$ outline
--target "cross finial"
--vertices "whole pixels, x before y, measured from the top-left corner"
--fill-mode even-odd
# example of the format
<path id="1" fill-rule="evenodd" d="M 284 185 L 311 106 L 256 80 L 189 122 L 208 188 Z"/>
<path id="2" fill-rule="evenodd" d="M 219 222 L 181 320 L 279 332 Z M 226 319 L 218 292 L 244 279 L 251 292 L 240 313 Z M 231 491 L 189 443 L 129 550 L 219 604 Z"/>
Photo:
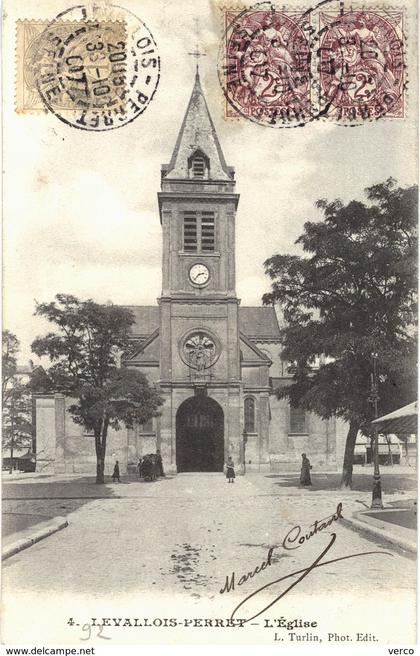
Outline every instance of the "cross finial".
<path id="1" fill-rule="evenodd" d="M 206 53 L 203 53 L 199 51 L 199 47 L 198 43 L 199 39 L 199 23 L 198 18 L 195 18 L 194 20 L 196 27 L 196 36 L 197 42 L 195 50 L 196 51 L 190 52 L 188 54 L 196 59 L 196 76 L 198 76 L 199 70 L 199 58 L 202 57 L 206 56 Z"/>

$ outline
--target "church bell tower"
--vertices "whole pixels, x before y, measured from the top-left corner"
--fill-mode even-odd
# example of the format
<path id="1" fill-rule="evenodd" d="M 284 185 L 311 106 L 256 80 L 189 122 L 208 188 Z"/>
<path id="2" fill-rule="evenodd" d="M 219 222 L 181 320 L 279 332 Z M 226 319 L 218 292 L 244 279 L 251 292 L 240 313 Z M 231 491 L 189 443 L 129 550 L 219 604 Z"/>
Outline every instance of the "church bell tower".
<path id="1" fill-rule="evenodd" d="M 202 90 L 198 71 L 193 90 L 169 165 L 162 165 L 161 176 L 161 191 L 158 195 L 161 221 L 163 232 L 163 267 L 162 298 L 219 299 L 235 298 L 235 214 L 239 198 L 235 192 L 234 168 L 227 166 Z"/>
<path id="2" fill-rule="evenodd" d="M 197 70 L 193 89 L 170 162 L 161 167 L 161 190 L 158 195 L 163 244 L 162 279 L 162 293 L 160 299 L 160 388 L 167 397 L 164 412 L 172 414 L 162 418 L 162 442 L 170 440 L 178 455 L 172 454 L 172 462 L 176 461 L 179 471 L 182 434 L 188 434 L 188 423 L 212 421 L 210 415 L 206 418 L 195 404 L 194 398 L 207 399 L 219 407 L 218 416 L 223 417 L 222 460 L 233 448 L 229 441 L 229 431 L 240 432 L 240 362 L 238 316 L 238 300 L 235 287 L 235 218 L 239 197 L 235 192 L 235 170 L 227 165 L 206 102 Z M 197 414 L 193 416 L 177 411 L 183 403 Z M 184 418 L 185 428 L 178 426 L 180 413 Z M 208 448 L 203 437 L 203 448 Z"/>

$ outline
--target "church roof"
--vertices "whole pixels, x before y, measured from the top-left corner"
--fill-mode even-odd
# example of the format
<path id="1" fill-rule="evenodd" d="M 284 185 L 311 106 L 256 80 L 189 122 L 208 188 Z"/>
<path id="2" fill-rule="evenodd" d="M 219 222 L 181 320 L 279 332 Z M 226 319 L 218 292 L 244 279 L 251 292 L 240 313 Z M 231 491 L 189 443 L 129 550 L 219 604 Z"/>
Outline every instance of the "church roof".
<path id="1" fill-rule="evenodd" d="M 155 330 L 159 328 L 159 306 L 125 306 L 126 309 L 131 310 L 135 319 L 135 323 L 132 327 L 132 332 L 135 337 L 139 337 L 145 338 L 151 335 Z"/>
<path id="2" fill-rule="evenodd" d="M 201 86 L 199 74 L 197 72 L 191 97 L 183 120 L 170 163 L 167 168 L 165 177 L 169 179 L 188 178 L 188 160 L 195 151 L 200 150 L 206 155 L 210 162 L 209 179 L 216 180 L 232 180 L 231 169 L 227 166 Z"/>
<path id="3" fill-rule="evenodd" d="M 239 306 L 239 320 L 240 330 L 249 338 L 256 340 L 260 339 L 264 340 L 269 339 L 280 340 L 280 331 L 274 307 L 270 306 Z"/>
<path id="4" fill-rule="evenodd" d="M 249 338 L 255 340 L 279 340 L 280 336 L 279 327 L 275 311 L 273 307 L 269 306 L 258 306 L 254 307 L 248 306 L 239 306 L 239 328 L 241 332 Z M 135 323 L 132 328 L 133 336 L 140 338 L 146 338 L 159 328 L 159 306 L 125 306 L 134 313 Z"/>

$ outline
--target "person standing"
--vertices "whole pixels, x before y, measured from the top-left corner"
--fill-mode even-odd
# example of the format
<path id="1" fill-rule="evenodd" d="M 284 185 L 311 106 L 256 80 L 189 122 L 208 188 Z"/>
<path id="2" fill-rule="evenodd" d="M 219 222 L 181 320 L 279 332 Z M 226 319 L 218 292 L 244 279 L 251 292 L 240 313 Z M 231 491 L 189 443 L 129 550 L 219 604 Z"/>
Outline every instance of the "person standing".
<path id="1" fill-rule="evenodd" d="M 137 466 L 139 478 L 140 480 L 142 476 L 142 458 L 139 458 Z"/>
<path id="2" fill-rule="evenodd" d="M 118 459 L 115 463 L 113 472 L 112 477 L 113 483 L 115 483 L 115 480 L 118 480 L 119 484 L 121 482 L 120 477 L 119 463 Z"/>
<path id="3" fill-rule="evenodd" d="M 311 482 L 310 471 L 312 468 L 310 462 L 305 453 L 302 453 L 302 460 L 300 480 L 300 484 L 303 486 L 309 486 L 313 484 Z"/>
<path id="4" fill-rule="evenodd" d="M 160 450 L 157 450 L 156 455 L 156 470 L 157 476 L 164 477 L 165 477 L 165 473 L 164 472 L 162 459 Z"/>
<path id="5" fill-rule="evenodd" d="M 234 483 L 235 476 L 234 463 L 231 456 L 229 456 L 226 465 L 226 478 L 228 479 L 228 483 Z"/>

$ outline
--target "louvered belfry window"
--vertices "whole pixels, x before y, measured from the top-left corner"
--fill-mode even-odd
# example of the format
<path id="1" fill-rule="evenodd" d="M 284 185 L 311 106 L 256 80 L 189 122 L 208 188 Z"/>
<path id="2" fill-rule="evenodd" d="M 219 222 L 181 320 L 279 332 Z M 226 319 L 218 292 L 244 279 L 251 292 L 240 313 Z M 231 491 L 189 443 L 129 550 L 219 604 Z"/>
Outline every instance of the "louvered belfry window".
<path id="1" fill-rule="evenodd" d="M 201 250 L 204 252 L 211 252 L 215 250 L 215 226 L 214 213 L 208 211 L 201 213 Z"/>
<path id="2" fill-rule="evenodd" d="M 211 211 L 184 211 L 183 236 L 183 248 L 185 252 L 202 252 L 206 253 L 215 251 L 215 214 Z"/>
<path id="3" fill-rule="evenodd" d="M 196 155 L 193 160 L 192 165 L 192 170 L 193 178 L 196 178 L 203 179 L 205 174 L 205 170 L 206 166 L 204 157 L 200 155 Z"/>
<path id="4" fill-rule="evenodd" d="M 189 252 L 197 252 L 197 248 L 198 244 L 197 239 L 198 233 L 197 228 L 198 218 L 196 212 L 184 212 L 184 251 Z"/>

